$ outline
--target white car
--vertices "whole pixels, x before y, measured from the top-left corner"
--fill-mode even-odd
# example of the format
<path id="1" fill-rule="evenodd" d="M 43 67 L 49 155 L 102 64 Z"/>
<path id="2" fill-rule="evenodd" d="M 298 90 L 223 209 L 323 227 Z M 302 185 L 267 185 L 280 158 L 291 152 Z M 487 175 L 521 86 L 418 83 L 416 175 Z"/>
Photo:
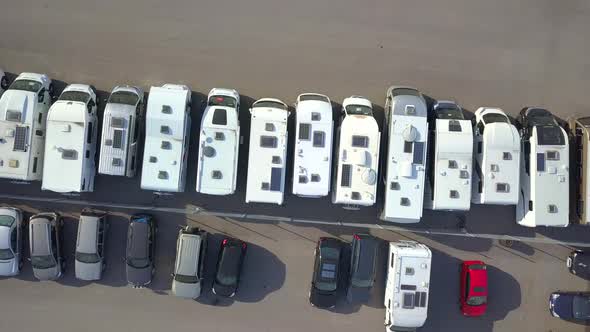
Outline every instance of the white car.
<path id="1" fill-rule="evenodd" d="M 9 83 L 4 71 L 1 68 L 0 71 L 0 96 L 2 95 L 4 91 L 8 88 L 9 84 Z"/>
<path id="2" fill-rule="evenodd" d="M 13 276 L 18 275 L 22 267 L 23 257 L 23 235 L 22 211 L 16 208 L 2 207 L 0 209 L 0 276 Z"/>

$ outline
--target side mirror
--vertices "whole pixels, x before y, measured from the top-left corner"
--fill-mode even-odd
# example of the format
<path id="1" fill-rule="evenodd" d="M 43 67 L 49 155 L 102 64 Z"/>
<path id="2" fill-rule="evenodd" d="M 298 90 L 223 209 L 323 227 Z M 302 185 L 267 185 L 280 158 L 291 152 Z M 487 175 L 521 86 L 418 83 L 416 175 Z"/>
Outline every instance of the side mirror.
<path id="1" fill-rule="evenodd" d="M 32 261 L 30 257 L 26 259 L 29 261 L 30 263 Z"/>
<path id="2" fill-rule="evenodd" d="M 175 277 L 175 273 L 171 273 L 170 276 L 174 278 Z"/>

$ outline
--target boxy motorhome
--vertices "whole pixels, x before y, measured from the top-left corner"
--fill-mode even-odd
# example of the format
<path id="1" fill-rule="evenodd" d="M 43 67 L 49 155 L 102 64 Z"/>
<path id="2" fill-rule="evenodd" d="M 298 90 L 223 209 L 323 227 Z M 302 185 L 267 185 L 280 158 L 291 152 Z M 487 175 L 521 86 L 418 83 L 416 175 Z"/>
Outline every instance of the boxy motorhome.
<path id="1" fill-rule="evenodd" d="M 166 84 L 161 87 L 151 87 L 146 110 L 146 129 L 141 180 L 141 189 L 159 192 L 184 192 L 191 123 L 190 111 L 191 107 L 191 89 L 185 85 Z"/>
<path id="2" fill-rule="evenodd" d="M 573 174 L 573 186 L 574 184 L 573 192 L 575 195 L 572 203 L 573 207 L 571 213 L 576 221 L 581 224 L 586 225 L 590 224 L 590 183 L 589 179 L 590 173 L 590 155 L 588 150 L 590 142 L 590 117 L 585 116 L 583 117 L 572 117 L 568 120 L 571 147 L 570 151 L 574 154 L 572 160 L 576 162 L 571 166 L 575 167 Z"/>
<path id="3" fill-rule="evenodd" d="M 404 223 L 412 223 L 419 222 L 422 216 L 423 208 L 428 131 L 427 114 L 427 106 L 424 98 L 418 90 L 408 87 L 390 87 L 387 92 L 385 104 L 385 122 L 384 129 L 387 133 L 388 145 L 387 158 L 385 162 L 386 173 L 384 177 L 385 187 L 385 199 L 384 208 L 381 215 L 381 219 L 389 221 Z"/>
<path id="4" fill-rule="evenodd" d="M 97 136 L 97 111 L 96 94 L 93 88 L 84 84 L 70 84 L 61 94 L 59 98 L 48 111 L 45 150 L 45 158 L 43 172 L 42 189 L 61 193 L 78 192 L 93 192 L 96 167 L 95 163 Z"/>
<path id="5" fill-rule="evenodd" d="M 432 254 L 429 248 L 423 244 L 411 241 L 389 242 L 389 252 L 384 302 L 385 308 L 385 324 L 387 332 L 400 331 L 414 331 L 419 327 L 423 326 L 427 318 Z"/>
<path id="6" fill-rule="evenodd" d="M 287 139 L 287 122 L 289 114 L 288 106 L 278 99 L 265 98 L 257 100 L 251 107 L 251 127 L 249 149 L 246 197 L 246 203 L 253 202 L 283 204 L 285 183 Z"/>
<path id="7" fill-rule="evenodd" d="M 0 178 L 5 178 L 24 181 L 30 181 L 41 180 L 43 166 L 47 116 L 51 101 L 52 82 L 46 75 L 31 73 L 21 73 L 0 99 Z"/>
<path id="8" fill-rule="evenodd" d="M 474 139 L 474 158 L 475 162 L 472 186 L 472 202 L 479 204 L 514 205 L 518 202 L 521 151 L 520 138 L 518 131 L 503 111 L 499 108 L 481 107 L 475 112 Z"/>
<path id="9" fill-rule="evenodd" d="M 471 184 L 473 148 L 473 142 L 472 125 L 470 121 L 465 120 L 462 109 L 455 103 L 451 101 L 438 101 L 434 106 L 430 127 L 429 171 L 427 176 L 429 185 L 425 195 L 425 207 L 435 210 L 458 210 L 465 211 L 470 209 L 471 197 Z"/>
<path id="10" fill-rule="evenodd" d="M 110 95 L 104 110 L 101 141 L 101 148 L 98 172 L 102 174 L 120 176 L 135 177 L 138 161 L 138 149 L 140 133 L 143 103 L 143 92 L 139 87 L 125 86 L 118 86 L 113 89 Z"/>
<path id="11" fill-rule="evenodd" d="M 340 126 L 337 135 L 338 139 L 336 159 L 337 167 L 334 176 L 334 187 L 332 198 L 333 204 L 342 204 L 350 208 L 356 208 L 360 206 L 372 206 L 376 200 L 378 176 L 380 134 L 378 126 L 373 114 L 372 103 L 367 99 L 357 95 L 344 99 Z"/>
<path id="12" fill-rule="evenodd" d="M 523 167 L 521 167 L 520 188 L 519 200 L 516 209 L 516 220 L 518 224 L 529 227 L 544 226 L 555 226 L 564 227 L 569 225 L 569 146 L 566 132 L 557 122 L 553 115 L 547 110 L 528 106 L 521 111 L 519 117 L 522 151 Z"/>
<path id="13" fill-rule="evenodd" d="M 324 95 L 312 93 L 306 93 L 298 96 L 296 104 L 296 127 L 294 160 L 293 183 L 292 191 L 294 195 L 306 197 L 322 197 L 328 195 L 330 187 L 332 160 L 332 145 L 333 129 L 332 108 L 330 99 Z"/>
<path id="14" fill-rule="evenodd" d="M 196 187 L 196 191 L 204 194 L 219 195 L 226 195 L 233 194 L 236 189 L 238 160 L 240 141 L 240 129 L 239 116 L 240 98 L 237 90 L 214 88 L 209 93 L 205 110 L 201 122 Z"/>

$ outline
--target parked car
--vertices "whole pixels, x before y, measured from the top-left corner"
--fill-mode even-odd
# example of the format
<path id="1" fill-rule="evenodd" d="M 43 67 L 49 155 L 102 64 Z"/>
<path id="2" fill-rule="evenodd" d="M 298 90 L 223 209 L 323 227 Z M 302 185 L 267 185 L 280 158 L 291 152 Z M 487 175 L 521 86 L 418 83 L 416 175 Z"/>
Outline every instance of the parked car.
<path id="1" fill-rule="evenodd" d="M 318 240 L 315 252 L 314 270 L 312 278 L 311 287 L 309 295 L 309 300 L 311 305 L 321 308 L 332 308 L 336 305 L 338 294 L 341 289 L 343 273 L 341 272 L 344 243 L 338 239 L 323 237 Z"/>
<path id="2" fill-rule="evenodd" d="M 212 289 L 213 293 L 222 296 L 229 297 L 233 297 L 237 291 L 240 279 L 240 275 L 247 249 L 247 244 L 239 239 L 229 238 L 224 238 L 222 242 L 217 262 L 217 267 Z"/>
<path id="3" fill-rule="evenodd" d="M 465 261 L 461 264 L 460 281 L 460 309 L 464 316 L 480 316 L 484 314 L 487 308 L 488 286 L 488 282 L 487 267 L 485 263 L 481 261 Z"/>
<path id="4" fill-rule="evenodd" d="M 549 300 L 549 312 L 555 317 L 570 321 L 587 325 L 590 325 L 590 293 L 574 292 L 564 292 L 559 291 L 551 293 Z"/>
<path id="5" fill-rule="evenodd" d="M 586 279 L 590 279 L 590 255 L 587 253 L 580 250 L 576 250 L 571 252 L 566 261 L 566 265 L 571 273 L 578 276 Z"/>
<path id="6" fill-rule="evenodd" d="M 379 243 L 377 239 L 368 234 L 354 234 L 352 239 L 351 250 L 350 283 L 347 294 L 347 297 L 350 302 L 366 302 L 369 300 L 371 288 L 373 287 L 375 280 L 377 261 L 377 254 Z"/>
<path id="7" fill-rule="evenodd" d="M 21 210 L 9 207 L 0 207 L 0 276 L 11 276 L 18 275 L 22 267 L 23 263 L 23 215 Z"/>
<path id="8" fill-rule="evenodd" d="M 173 276 L 172 289 L 173 294 L 180 297 L 195 299 L 200 296 L 202 287 L 202 282 L 204 278 L 204 268 L 206 259 L 207 243 L 207 233 L 195 227 L 186 226 L 179 231 L 176 250 L 176 258 Z"/>
<path id="9" fill-rule="evenodd" d="M 63 219 L 58 213 L 39 213 L 31 217 L 29 223 L 29 234 L 30 256 L 34 276 L 41 281 L 55 280 L 61 277 L 65 270 L 66 264 L 63 248 Z"/>
<path id="10" fill-rule="evenodd" d="M 139 214 L 131 217 L 128 229 L 127 238 L 126 259 L 125 257 L 127 282 L 135 288 L 141 288 L 150 284 L 155 270 L 154 258 L 155 256 L 156 224 L 154 219 L 151 215 Z"/>
<path id="11" fill-rule="evenodd" d="M 102 276 L 102 271 L 106 268 L 105 253 L 105 241 L 108 226 L 105 213 L 100 213 L 84 211 L 81 215 L 79 220 L 76 247 L 75 256 L 75 274 L 77 279 L 90 281 L 95 280 L 100 280 Z"/>

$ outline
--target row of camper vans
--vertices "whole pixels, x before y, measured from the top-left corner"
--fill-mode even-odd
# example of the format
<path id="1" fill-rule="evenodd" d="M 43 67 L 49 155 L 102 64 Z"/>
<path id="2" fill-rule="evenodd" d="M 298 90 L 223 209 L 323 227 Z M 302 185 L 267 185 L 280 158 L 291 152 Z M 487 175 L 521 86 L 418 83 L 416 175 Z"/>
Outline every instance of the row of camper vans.
<path id="1" fill-rule="evenodd" d="M 466 120 L 462 109 L 451 101 L 437 101 L 430 112 L 422 94 L 414 88 L 393 86 L 386 93 L 384 131 L 387 143 L 386 155 L 382 157 L 382 172 L 379 178 L 381 133 L 373 114 L 372 102 L 360 96 L 352 96 L 344 100 L 333 147 L 334 128 L 331 100 L 322 94 L 308 93 L 298 96 L 295 106 L 296 125 L 293 159 L 292 194 L 304 197 L 325 197 L 331 193 L 332 203 L 352 207 L 375 205 L 379 179 L 385 183 L 385 200 L 380 219 L 402 223 L 419 222 L 423 209 L 468 211 L 471 203 L 517 205 L 517 223 L 526 226 L 567 226 L 569 219 L 569 141 L 575 142 L 576 179 L 586 180 L 588 122 L 586 118 L 570 122 L 572 136 L 568 139 L 567 133 L 547 110 L 527 107 L 520 113 L 516 127 L 501 109 L 484 107 L 477 110 L 473 121 Z M 93 191 L 97 159 L 99 174 L 133 177 L 141 164 L 141 189 L 159 192 L 183 192 L 185 186 L 191 123 L 191 92 L 188 86 L 169 84 L 151 88 L 144 115 L 144 92 L 135 86 L 117 86 L 111 93 L 105 106 L 100 144 L 98 144 L 97 97 L 93 87 L 82 84 L 70 84 L 51 105 L 52 82 L 45 74 L 23 73 L 9 85 L 3 80 L 6 90 L 0 99 L 0 177 L 23 181 L 42 180 L 42 189 L 63 193 Z M 205 194 L 232 195 L 236 189 L 241 136 L 239 119 L 240 97 L 236 90 L 211 89 L 200 124 L 196 191 Z M 287 152 L 289 107 L 279 99 L 263 98 L 252 104 L 247 177 L 246 202 L 283 204 L 288 157 Z M 575 213 L 585 224 L 588 199 L 586 185 L 577 187 Z M 139 163 L 140 141 L 144 135 L 143 162 Z"/>

